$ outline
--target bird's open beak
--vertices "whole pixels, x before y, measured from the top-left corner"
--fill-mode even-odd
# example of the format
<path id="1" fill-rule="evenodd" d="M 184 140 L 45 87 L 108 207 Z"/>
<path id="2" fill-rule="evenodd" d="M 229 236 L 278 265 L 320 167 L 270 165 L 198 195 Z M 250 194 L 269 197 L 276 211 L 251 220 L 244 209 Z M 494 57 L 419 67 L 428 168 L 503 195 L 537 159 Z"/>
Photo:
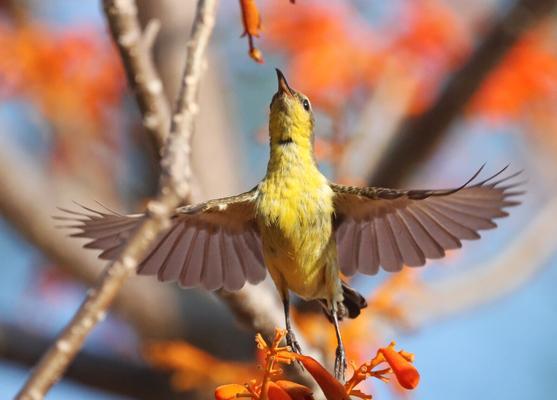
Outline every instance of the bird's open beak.
<path id="1" fill-rule="evenodd" d="M 283 93 L 289 96 L 293 96 L 293 91 L 289 86 L 282 72 L 277 68 L 276 69 L 277 76 L 278 82 L 278 93 L 282 94 Z"/>

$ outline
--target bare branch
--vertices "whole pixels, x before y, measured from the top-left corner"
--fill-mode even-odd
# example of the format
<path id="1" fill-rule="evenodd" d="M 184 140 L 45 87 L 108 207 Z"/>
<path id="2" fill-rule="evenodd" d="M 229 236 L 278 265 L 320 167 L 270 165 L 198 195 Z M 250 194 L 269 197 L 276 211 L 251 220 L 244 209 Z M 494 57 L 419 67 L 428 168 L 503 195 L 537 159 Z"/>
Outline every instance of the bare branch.
<path id="1" fill-rule="evenodd" d="M 402 127 L 368 180 L 371 185 L 394 187 L 401 183 L 407 173 L 414 170 L 435 150 L 449 126 L 463 110 L 470 99 L 484 81 L 490 71 L 495 67 L 510 48 L 514 45 L 524 32 L 553 10 L 557 4 L 557 0 L 518 0 L 508 13 L 501 19 L 463 67 L 453 76 L 430 110 L 419 117 L 409 121 Z"/>
<path id="2" fill-rule="evenodd" d="M 215 23 L 216 0 L 199 0 L 190 38 L 187 48 L 187 59 L 176 113 L 172 122 L 172 127 L 162 162 L 163 172 L 159 194 L 157 199 L 150 201 L 147 207 L 148 214 L 137 231 L 130 240 L 118 259 L 108 266 L 96 288 L 89 290 L 86 298 L 75 315 L 59 336 L 54 344 L 42 358 L 18 395 L 17 399 L 35 400 L 43 398 L 46 393 L 61 376 L 82 346 L 86 337 L 97 323 L 104 318 L 106 311 L 129 276 L 134 274 L 137 266 L 147 251 L 151 242 L 169 225 L 171 215 L 176 207 L 184 201 L 190 192 L 189 180 L 192 174 L 189 163 L 190 153 L 189 142 L 193 132 L 195 118 L 198 109 L 196 98 L 206 48 Z M 128 6 L 133 0 L 120 0 L 117 5 Z"/>
<path id="3" fill-rule="evenodd" d="M 78 355 L 73 363 L 67 370 L 66 378 L 78 383 L 137 400 L 185 400 L 189 398 L 177 393 L 170 384 L 168 373 L 140 362 L 110 355 L 99 354 L 85 350 Z M 50 337 L 44 336 L 28 330 L 8 325 L 0 324 L 0 358 L 25 366 L 33 366 L 51 342 Z"/>
<path id="4" fill-rule="evenodd" d="M 248 189 L 242 181 L 240 171 L 237 166 L 241 161 L 242 148 L 237 138 L 238 133 L 234 122 L 235 114 L 229 104 L 231 94 L 226 92 L 228 71 L 220 56 L 209 52 L 207 56 L 208 68 L 203 74 L 202 88 L 199 94 L 200 113 L 197 118 L 196 131 L 208 133 L 195 135 L 192 141 L 192 167 L 196 181 L 192 183 L 192 202 L 227 196 Z M 186 2 L 179 0 L 154 1 L 150 0 L 137 0 L 140 21 L 143 26 L 148 26 L 153 19 L 161 22 L 160 38 L 154 48 L 154 60 L 162 82 L 167 99 L 173 102 L 178 96 L 183 68 L 185 43 L 183 39 L 189 34 L 195 11 L 195 2 Z M 211 168 L 207 168 L 207 160 L 211 160 Z"/>
<path id="5" fill-rule="evenodd" d="M 170 108 L 163 91 L 163 86 L 153 62 L 152 55 L 152 47 L 160 26 L 157 20 L 150 21 L 143 33 L 137 15 L 137 8 L 135 0 L 103 0 L 106 17 L 114 40 L 117 45 L 124 65 L 130 87 L 134 90 L 137 101 L 141 111 L 144 126 L 154 139 L 159 150 L 163 147 L 168 134 L 170 122 Z"/>

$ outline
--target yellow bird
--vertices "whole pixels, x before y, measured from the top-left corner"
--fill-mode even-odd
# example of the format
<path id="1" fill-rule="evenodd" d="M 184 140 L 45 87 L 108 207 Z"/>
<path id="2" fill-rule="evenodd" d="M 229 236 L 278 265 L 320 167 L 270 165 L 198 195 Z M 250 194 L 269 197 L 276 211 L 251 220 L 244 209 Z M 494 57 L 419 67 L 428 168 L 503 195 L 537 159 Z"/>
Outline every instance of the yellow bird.
<path id="1" fill-rule="evenodd" d="M 455 189 L 443 190 L 397 190 L 381 188 L 345 186 L 330 182 L 317 168 L 313 150 L 313 116 L 309 99 L 289 86 L 283 74 L 277 68 L 278 90 L 271 101 L 269 126 L 270 142 L 270 159 L 265 177 L 255 188 L 243 194 L 178 208 L 168 231 L 158 238 L 138 268 L 138 274 L 156 275 L 160 281 L 177 281 L 183 287 L 202 287 L 208 290 L 238 291 L 247 282 L 254 284 L 263 280 L 268 270 L 283 301 L 288 344 L 296 351 L 300 351 L 291 329 L 289 315 L 289 296 L 290 290 L 305 300 L 319 299 L 335 328 L 338 342 L 335 364 L 335 375 L 343 380 L 346 363 L 338 321 L 344 317 L 355 318 L 366 305 L 365 299 L 340 279 L 340 272 L 349 277 L 358 272 L 369 275 L 376 274 L 380 267 L 389 272 L 400 271 L 403 266 L 423 266 L 427 259 L 442 258 L 446 250 L 461 247 L 461 239 L 479 239 L 477 231 L 496 227 L 492 220 L 508 215 L 502 208 L 520 204 L 509 198 L 521 192 L 509 191 L 515 184 L 500 185 L 517 174 L 495 181 L 495 176 L 475 184 L 471 184 L 481 170 L 465 184 Z M 94 239 L 84 247 L 104 250 L 100 258 L 113 260 L 117 257 L 144 215 L 126 215 L 88 210 L 94 213 L 74 213 L 80 232 L 72 236 Z"/>

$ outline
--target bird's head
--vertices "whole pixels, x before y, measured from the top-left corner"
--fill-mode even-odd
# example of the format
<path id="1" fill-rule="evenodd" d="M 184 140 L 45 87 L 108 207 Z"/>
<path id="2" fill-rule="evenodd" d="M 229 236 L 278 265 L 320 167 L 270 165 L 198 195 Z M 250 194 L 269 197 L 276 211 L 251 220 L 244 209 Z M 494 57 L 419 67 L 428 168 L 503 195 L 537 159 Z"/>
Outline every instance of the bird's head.
<path id="1" fill-rule="evenodd" d="M 278 90 L 273 97 L 271 102 L 270 109 L 269 131 L 270 135 L 271 143 L 286 143 L 293 142 L 298 144 L 302 144 L 306 143 L 311 144 L 313 128 L 313 115 L 309 99 L 304 95 L 296 91 L 289 86 L 284 76 L 280 70 L 276 69 L 278 84 Z"/>

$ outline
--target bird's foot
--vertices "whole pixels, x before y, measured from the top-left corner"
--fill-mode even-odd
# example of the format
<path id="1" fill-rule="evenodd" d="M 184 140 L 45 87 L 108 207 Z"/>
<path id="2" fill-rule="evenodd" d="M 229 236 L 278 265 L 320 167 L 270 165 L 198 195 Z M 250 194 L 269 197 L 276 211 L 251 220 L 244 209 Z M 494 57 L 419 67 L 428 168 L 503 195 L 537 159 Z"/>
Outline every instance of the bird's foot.
<path id="1" fill-rule="evenodd" d="M 302 353 L 301 347 L 297 341 L 294 334 L 291 330 L 287 330 L 286 340 L 287 344 L 288 347 L 294 352 L 301 355 Z M 302 370 L 304 369 L 303 365 L 301 361 L 297 360 L 297 364 L 301 369 Z"/>
<path id="2" fill-rule="evenodd" d="M 335 366 L 334 371 L 335 369 L 335 378 L 342 383 L 346 382 L 345 381 L 345 372 L 347 368 L 347 363 L 344 348 L 340 346 L 338 346 L 336 350 Z"/>
<path id="3" fill-rule="evenodd" d="M 294 334 L 291 330 L 287 330 L 286 339 L 287 346 L 289 346 L 291 350 L 292 351 L 296 353 L 301 355 L 302 353 L 301 347 L 297 341 Z"/>

